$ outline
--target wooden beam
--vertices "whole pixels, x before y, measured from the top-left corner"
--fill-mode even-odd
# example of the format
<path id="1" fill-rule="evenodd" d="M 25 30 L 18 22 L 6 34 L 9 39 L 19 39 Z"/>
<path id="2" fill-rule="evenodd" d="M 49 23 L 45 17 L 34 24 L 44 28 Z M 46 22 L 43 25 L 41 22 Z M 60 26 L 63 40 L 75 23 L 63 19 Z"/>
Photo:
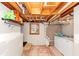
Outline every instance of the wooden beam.
<path id="1" fill-rule="evenodd" d="M 46 21 L 46 17 L 48 16 L 42 15 L 26 15 L 26 18 L 28 18 L 28 21 L 40 21 L 38 20 L 42 21 Z M 43 19 L 45 20 L 41 20 L 41 18 Z"/>
<path id="2" fill-rule="evenodd" d="M 38 21 L 34 20 L 36 21 L 26 21 L 29 22 L 36 22 L 39 23 L 46 22 L 48 21 L 44 21 L 40 20 Z"/>
<path id="3" fill-rule="evenodd" d="M 60 17 L 64 17 L 66 15 L 71 13 L 72 11 L 73 13 L 73 8 L 77 5 L 79 4 L 78 2 L 75 2 L 74 4 L 74 1 L 72 5 L 68 6 L 69 7 L 64 10 L 66 11 L 63 11 L 60 15 Z M 63 7 L 64 7 L 64 6 L 63 5 Z M 50 18 L 49 17 L 49 19 L 50 19 Z"/>
<path id="4" fill-rule="evenodd" d="M 73 13 L 73 9 L 70 9 L 60 15 L 62 17 L 66 16 L 66 15 L 71 13 L 72 11 Z"/>
<path id="5" fill-rule="evenodd" d="M 78 5 L 79 5 L 79 3 L 76 3 L 73 5 L 68 9 L 63 12 L 60 16 L 62 17 L 66 16 L 66 15 L 71 13 L 72 11 L 73 13 L 73 8 Z"/>
<path id="6" fill-rule="evenodd" d="M 31 15 L 31 7 L 29 3 L 30 2 L 24 2 L 24 3 L 27 8 L 27 9 Z"/>
<path id="7" fill-rule="evenodd" d="M 15 8 L 15 9 L 19 11 L 20 14 L 22 12 L 22 10 L 18 5 L 16 2 L 8 2 L 8 4 L 9 4 Z"/>
<path id="8" fill-rule="evenodd" d="M 16 9 L 7 2 L 0 2 L 7 7 L 12 10 Z"/>
<path id="9" fill-rule="evenodd" d="M 59 3 L 59 4 L 54 10 L 53 12 L 52 10 L 51 16 L 50 14 L 47 18 L 47 22 L 48 21 L 52 18 L 50 17 L 53 17 L 53 15 L 58 15 L 58 11 L 66 4 L 66 2 L 63 2 Z"/>
<path id="10" fill-rule="evenodd" d="M 61 7 L 59 6 L 63 3 L 61 2 L 59 2 L 57 6 L 55 8 L 51 13 L 50 15 L 59 7 Z"/>
<path id="11" fill-rule="evenodd" d="M 42 4 L 41 13 L 39 14 L 42 14 L 44 2 L 42 2 Z"/>
<path id="12" fill-rule="evenodd" d="M 26 19 L 22 13 L 22 11 L 20 9 L 22 9 L 18 6 L 18 4 L 14 2 L 13 3 L 12 2 L 10 3 L 10 2 L 1 2 L 4 5 L 10 9 L 12 10 L 18 10 L 20 14 L 20 17 L 23 18 L 23 21 L 26 21 Z M 18 8 L 20 8 L 19 10 L 17 9 L 16 8 L 18 7 Z M 17 6 L 17 7 L 14 6 Z"/>
<path id="13" fill-rule="evenodd" d="M 16 23 L 20 25 L 24 25 L 18 21 L 10 19 L 6 19 L 2 18 L 2 20 L 10 20 L 7 22 L 12 22 Z"/>
<path id="14" fill-rule="evenodd" d="M 53 17 L 53 15 L 49 15 L 46 19 L 47 23 L 48 22 L 50 18 L 51 20 L 51 17 Z"/>
<path id="15" fill-rule="evenodd" d="M 58 15 L 58 11 L 65 6 L 67 2 L 61 2 L 61 5 L 60 3 L 59 7 L 56 8 L 53 12 L 57 13 Z"/>

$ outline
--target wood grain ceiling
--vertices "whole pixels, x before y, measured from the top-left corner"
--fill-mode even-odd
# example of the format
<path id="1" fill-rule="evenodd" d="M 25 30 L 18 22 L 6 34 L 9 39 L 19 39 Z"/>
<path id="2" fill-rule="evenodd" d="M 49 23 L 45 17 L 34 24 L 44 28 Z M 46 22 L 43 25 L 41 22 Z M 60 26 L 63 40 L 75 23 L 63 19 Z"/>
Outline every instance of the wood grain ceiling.
<path id="1" fill-rule="evenodd" d="M 40 2 L 25 2 L 23 3 L 27 6 L 25 7 L 28 7 L 30 13 L 33 14 L 37 14 L 46 15 L 50 15 L 51 13 L 52 12 L 58 7 L 61 2 L 46 2 L 48 3 Z"/>
<path id="2" fill-rule="evenodd" d="M 23 18 L 23 21 L 43 21 L 41 22 L 46 21 L 44 22 L 48 21 L 53 17 L 55 16 L 53 15 L 63 15 L 63 16 L 68 14 L 73 11 L 73 8 L 78 4 L 79 4 L 78 2 L 70 2 L 72 3 L 66 2 L 18 2 L 20 3 L 14 2 L 1 2 L 10 9 L 13 10 L 18 10 L 20 14 L 21 18 Z M 22 7 L 19 6 L 22 5 Z M 23 12 L 24 9 L 24 14 Z M 59 13 L 59 11 L 60 11 L 60 12 Z"/>

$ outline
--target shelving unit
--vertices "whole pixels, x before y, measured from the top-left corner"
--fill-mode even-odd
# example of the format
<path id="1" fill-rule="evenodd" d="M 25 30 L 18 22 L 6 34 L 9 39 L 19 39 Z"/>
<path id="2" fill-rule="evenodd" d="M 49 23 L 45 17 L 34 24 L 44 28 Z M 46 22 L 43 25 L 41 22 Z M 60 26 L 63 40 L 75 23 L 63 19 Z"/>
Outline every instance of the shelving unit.
<path id="1" fill-rule="evenodd" d="M 6 20 L 7 21 L 16 23 L 20 25 L 24 25 L 20 22 L 15 20 L 10 19 L 6 19 L 2 18 L 2 20 Z"/>

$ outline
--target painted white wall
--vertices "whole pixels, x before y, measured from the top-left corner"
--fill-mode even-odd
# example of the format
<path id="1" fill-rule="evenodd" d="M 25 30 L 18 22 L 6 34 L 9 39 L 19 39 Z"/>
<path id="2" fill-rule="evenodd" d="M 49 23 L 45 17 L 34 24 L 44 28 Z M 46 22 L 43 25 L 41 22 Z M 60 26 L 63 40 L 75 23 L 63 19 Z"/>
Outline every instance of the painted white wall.
<path id="1" fill-rule="evenodd" d="M 22 53 L 23 41 L 23 37 L 21 33 L 20 34 L 20 29 L 21 29 L 20 25 L 19 25 L 15 23 L 10 23 L 15 25 L 8 26 L 10 25 L 4 23 L 4 22 L 1 18 L 2 18 L 2 14 L 10 10 L 7 8 L 7 7 L 0 3 L 0 56 L 1 55 L 14 56 L 23 54 Z M 12 33 L 13 33 L 13 34 L 12 35 Z M 19 34 L 18 35 L 18 33 L 19 33 Z"/>
<path id="2" fill-rule="evenodd" d="M 0 34 L 3 33 L 7 33 L 16 32 L 20 32 L 20 28 L 21 29 L 19 25 L 17 23 L 17 27 L 16 25 L 11 25 L 9 28 L 9 25 L 4 23 L 4 22 L 1 18 L 3 17 L 3 13 L 4 13 L 10 10 L 7 8 L 7 7 L 0 3 Z"/>
<path id="3" fill-rule="evenodd" d="M 23 51 L 23 35 L 19 33 L 9 33 L 11 34 L 7 33 L 5 34 L 0 34 L 0 56 L 21 56 Z"/>
<path id="4" fill-rule="evenodd" d="M 62 25 L 62 31 L 64 35 L 73 36 L 74 34 L 74 27 L 73 18 L 70 22 L 70 24 L 66 24 Z"/>
<path id="5" fill-rule="evenodd" d="M 38 35 L 30 35 L 29 32 L 29 27 L 30 23 L 28 22 L 26 23 L 25 21 L 24 26 L 24 41 L 26 41 L 32 43 L 34 45 L 46 45 L 47 44 L 48 46 L 49 42 L 48 39 L 46 37 L 46 26 L 44 24 L 40 23 L 39 24 L 39 28 L 40 34 Z"/>
<path id="6" fill-rule="evenodd" d="M 74 10 L 74 55 L 78 56 L 77 55 L 79 56 L 79 5 L 75 7 Z"/>

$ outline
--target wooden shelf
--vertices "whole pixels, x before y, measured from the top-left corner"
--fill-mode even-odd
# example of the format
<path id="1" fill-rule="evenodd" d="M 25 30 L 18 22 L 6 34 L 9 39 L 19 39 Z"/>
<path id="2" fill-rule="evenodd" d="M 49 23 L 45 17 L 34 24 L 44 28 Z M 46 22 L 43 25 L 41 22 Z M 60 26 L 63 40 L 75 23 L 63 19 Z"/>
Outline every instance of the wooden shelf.
<path id="1" fill-rule="evenodd" d="M 9 22 L 13 22 L 19 24 L 20 25 L 24 25 L 18 21 L 10 19 L 6 19 L 2 18 L 2 20 L 9 20 Z"/>

